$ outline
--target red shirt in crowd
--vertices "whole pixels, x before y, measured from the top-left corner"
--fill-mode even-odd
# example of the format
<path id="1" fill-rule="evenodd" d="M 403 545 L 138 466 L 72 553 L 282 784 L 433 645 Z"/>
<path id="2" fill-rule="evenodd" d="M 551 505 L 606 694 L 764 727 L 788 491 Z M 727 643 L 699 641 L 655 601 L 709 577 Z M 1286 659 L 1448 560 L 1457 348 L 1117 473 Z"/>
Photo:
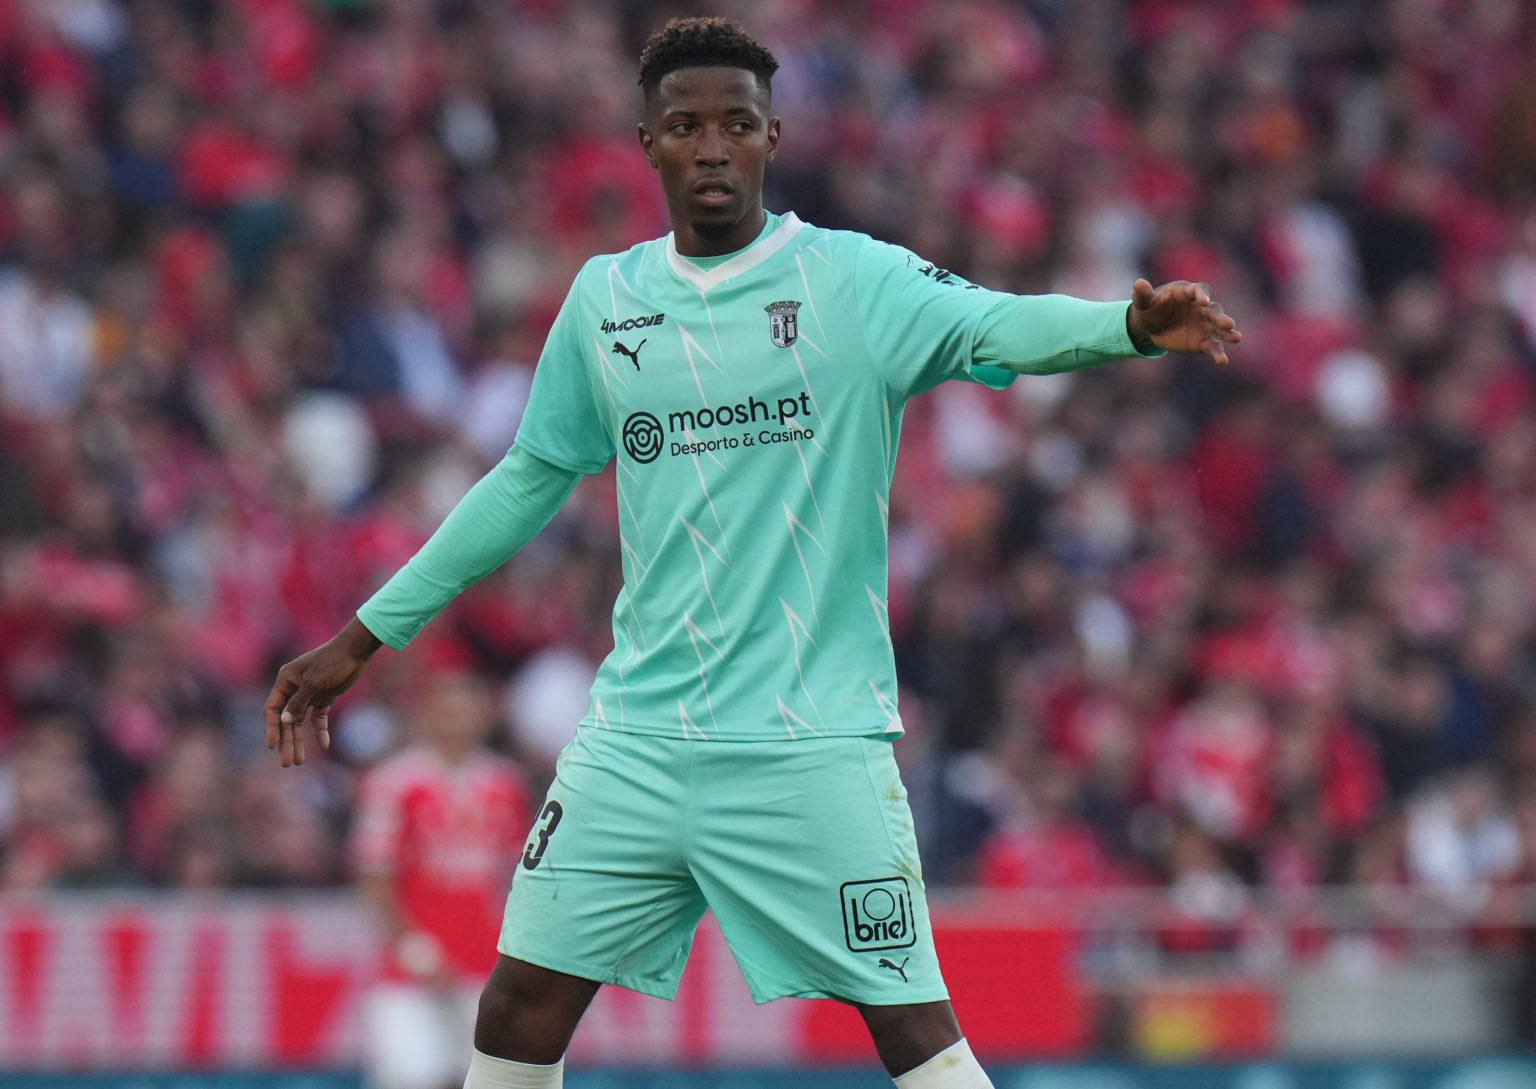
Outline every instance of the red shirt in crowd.
<path id="1" fill-rule="evenodd" d="M 412 745 L 376 765 L 363 777 L 351 845 L 353 866 L 357 873 L 391 876 L 405 926 L 436 938 L 451 973 L 481 981 L 493 965 L 507 888 L 530 825 L 529 799 L 522 773 L 510 760 L 482 751 L 451 767 L 427 745 Z M 391 952 L 384 971 L 388 978 L 410 978 Z"/>

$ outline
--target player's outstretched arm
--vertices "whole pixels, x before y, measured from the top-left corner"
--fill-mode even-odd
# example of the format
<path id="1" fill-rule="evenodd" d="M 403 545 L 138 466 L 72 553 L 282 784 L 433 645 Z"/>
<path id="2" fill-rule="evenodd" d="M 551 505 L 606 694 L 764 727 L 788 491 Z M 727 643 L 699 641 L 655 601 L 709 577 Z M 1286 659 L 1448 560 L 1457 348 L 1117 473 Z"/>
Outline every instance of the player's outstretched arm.
<path id="1" fill-rule="evenodd" d="M 1181 352 L 1203 352 L 1218 364 L 1228 363 L 1226 345 L 1239 343 L 1243 337 L 1235 322 L 1213 298 L 1209 284 L 1175 281 L 1154 288 L 1146 279 L 1138 279 L 1133 286 L 1132 299 L 1126 315 L 1127 331 L 1137 349 L 1145 354 L 1155 348 Z"/>
<path id="2" fill-rule="evenodd" d="M 281 766 L 303 764 L 305 752 L 304 725 L 307 720 L 314 729 L 316 740 L 322 749 L 328 748 L 330 743 L 328 715 L 332 703 L 356 681 L 382 643 L 358 618 L 354 617 L 333 638 L 281 667 L 264 706 L 266 747 L 278 750 Z"/>

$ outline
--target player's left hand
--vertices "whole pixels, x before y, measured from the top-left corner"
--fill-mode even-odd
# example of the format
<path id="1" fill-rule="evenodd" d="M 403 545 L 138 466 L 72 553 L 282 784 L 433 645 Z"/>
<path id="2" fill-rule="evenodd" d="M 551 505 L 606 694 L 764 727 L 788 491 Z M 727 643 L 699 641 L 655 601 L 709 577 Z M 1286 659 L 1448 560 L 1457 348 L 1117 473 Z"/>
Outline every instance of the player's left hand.
<path id="1" fill-rule="evenodd" d="M 1203 352 L 1218 364 L 1228 363 L 1226 345 L 1240 343 L 1243 338 L 1233 318 L 1225 313 L 1220 304 L 1212 299 L 1209 284 L 1174 281 L 1155 288 L 1146 279 L 1139 279 L 1134 283 L 1131 303 L 1127 313 L 1127 327 L 1134 343 L 1143 351 L 1148 343 L 1168 351 L 1187 352 Z"/>
<path id="2" fill-rule="evenodd" d="M 305 756 L 304 727 L 306 720 L 311 724 L 320 748 L 325 749 L 330 745 L 329 712 L 334 701 L 356 682 L 382 643 L 355 616 L 333 638 L 281 667 L 264 706 L 266 748 L 278 750 L 281 767 L 303 764 Z"/>

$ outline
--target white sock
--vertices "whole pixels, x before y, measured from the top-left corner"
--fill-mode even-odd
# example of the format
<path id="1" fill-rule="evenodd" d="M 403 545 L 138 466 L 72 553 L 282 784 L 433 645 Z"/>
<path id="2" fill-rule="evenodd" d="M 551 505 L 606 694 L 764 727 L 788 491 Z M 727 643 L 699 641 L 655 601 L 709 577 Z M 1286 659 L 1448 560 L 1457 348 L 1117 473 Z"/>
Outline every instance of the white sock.
<path id="1" fill-rule="evenodd" d="M 917 1067 L 893 1079 L 899 1089 L 993 1089 L 992 1083 L 973 1055 L 966 1040 L 963 1038 Z"/>
<path id="2" fill-rule="evenodd" d="M 475 1048 L 463 1089 L 561 1089 L 563 1082 L 563 1058 L 551 1065 L 526 1064 L 487 1055 Z"/>

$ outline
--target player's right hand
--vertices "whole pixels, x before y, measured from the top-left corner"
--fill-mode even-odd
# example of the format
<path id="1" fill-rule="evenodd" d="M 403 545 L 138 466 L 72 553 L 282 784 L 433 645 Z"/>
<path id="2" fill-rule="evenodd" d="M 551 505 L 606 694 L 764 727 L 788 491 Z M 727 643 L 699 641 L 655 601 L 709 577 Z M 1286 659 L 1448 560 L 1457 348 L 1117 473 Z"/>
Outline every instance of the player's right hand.
<path id="1" fill-rule="evenodd" d="M 265 740 L 268 749 L 277 749 L 282 767 L 303 764 L 305 755 L 304 726 L 306 719 L 314 729 L 316 740 L 323 750 L 330 745 L 328 715 L 332 703 L 356 681 L 381 643 L 355 616 L 335 637 L 281 667 L 264 706 Z"/>
<path id="2" fill-rule="evenodd" d="M 1162 350 L 1180 352 L 1203 352 L 1218 364 L 1228 363 L 1227 345 L 1240 343 L 1243 338 L 1234 319 L 1213 299 L 1209 284 L 1174 281 L 1154 288 L 1146 279 L 1138 279 L 1133 286 L 1131 304 L 1127 313 L 1127 328 L 1133 342 L 1139 345 L 1145 337 Z"/>

